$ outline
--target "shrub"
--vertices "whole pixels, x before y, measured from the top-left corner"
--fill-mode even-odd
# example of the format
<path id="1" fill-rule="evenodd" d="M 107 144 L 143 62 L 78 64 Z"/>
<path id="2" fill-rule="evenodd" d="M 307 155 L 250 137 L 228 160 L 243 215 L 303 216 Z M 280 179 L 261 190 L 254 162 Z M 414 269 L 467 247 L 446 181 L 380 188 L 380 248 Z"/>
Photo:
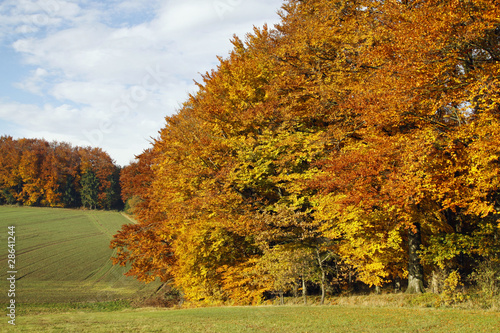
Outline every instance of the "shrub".
<path id="1" fill-rule="evenodd" d="M 452 305 L 456 303 L 462 303 L 466 298 L 465 294 L 458 289 L 463 287 L 463 283 L 461 281 L 461 277 L 457 270 L 452 271 L 444 281 L 443 291 L 441 295 L 442 301 L 445 305 Z"/>
<path id="2" fill-rule="evenodd" d="M 480 292 L 485 296 L 490 298 L 499 295 L 500 289 L 500 262 L 489 259 L 480 263 L 475 270 L 470 276 L 471 280 L 476 284 Z"/>

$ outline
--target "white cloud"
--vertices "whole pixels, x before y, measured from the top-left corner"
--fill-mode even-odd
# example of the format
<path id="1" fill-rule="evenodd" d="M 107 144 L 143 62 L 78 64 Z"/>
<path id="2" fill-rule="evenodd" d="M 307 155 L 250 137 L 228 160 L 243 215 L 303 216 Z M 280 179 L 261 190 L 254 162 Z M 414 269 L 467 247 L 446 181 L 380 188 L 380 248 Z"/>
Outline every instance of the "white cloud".
<path id="1" fill-rule="evenodd" d="M 98 114 L 93 108 L 76 108 L 67 104 L 63 104 L 56 106 L 49 104 L 42 105 L 24 104 L 17 102 L 4 102 L 0 104 L 0 117 L 1 119 L 21 126 L 27 130 L 34 131 L 38 129 L 44 129 L 50 131 L 68 134 L 76 134 L 82 126 L 94 126 L 96 117 Z"/>
<path id="2" fill-rule="evenodd" d="M 61 0 L 5 0 L 0 5 L 0 39 L 11 38 L 18 38 L 18 35 L 28 37 L 38 32 L 43 29 L 50 29 L 58 27 L 64 24 L 70 24 L 76 21 L 81 13 L 81 8 L 73 2 Z"/>
<path id="3" fill-rule="evenodd" d="M 85 105 L 99 105 L 104 103 L 109 105 L 112 101 L 110 97 L 113 96 L 119 96 L 124 90 L 123 86 L 116 84 L 110 84 L 93 81 L 65 81 L 54 85 L 50 92 L 54 97 L 61 101 L 68 101 Z"/>
<path id="4" fill-rule="evenodd" d="M 29 93 L 42 96 L 47 103 L 43 105 L 30 105 L 20 100 L 12 101 L 7 95 L 0 102 L 0 119 L 17 124 L 26 136 L 43 136 L 48 139 L 62 138 L 75 144 L 92 144 L 101 146 L 123 165 L 147 147 L 150 136 L 156 137 L 158 131 L 164 124 L 164 117 L 175 112 L 195 86 L 191 80 L 199 80 L 199 74 L 209 70 L 217 64 L 216 55 L 226 56 L 231 48 L 230 40 L 235 33 L 241 37 L 252 30 L 252 25 L 261 26 L 264 22 L 273 23 L 279 21 L 276 12 L 281 4 L 280 0 L 257 0 L 251 1 L 229 0 L 144 1 L 134 0 L 104 2 L 88 0 L 8 0 L 0 3 L 0 39 L 11 38 L 11 46 L 17 53 L 27 75 L 15 86 Z M 32 22 L 39 14 L 38 23 Z"/>
<path id="5" fill-rule="evenodd" d="M 210 4 L 210 1 L 196 0 L 182 2 L 178 1 L 174 2 L 169 2 L 169 5 L 164 6 L 159 14 L 159 16 L 152 24 L 153 27 L 164 34 L 169 34 L 181 31 L 187 32 L 186 31 L 198 28 L 201 26 L 205 27 L 216 19 Z"/>
<path id="6" fill-rule="evenodd" d="M 32 75 L 22 82 L 14 83 L 14 86 L 20 89 L 22 89 L 32 93 L 36 95 L 42 95 L 42 87 L 44 84 L 44 80 L 48 75 L 48 71 L 42 68 L 38 68 L 30 73 Z"/>

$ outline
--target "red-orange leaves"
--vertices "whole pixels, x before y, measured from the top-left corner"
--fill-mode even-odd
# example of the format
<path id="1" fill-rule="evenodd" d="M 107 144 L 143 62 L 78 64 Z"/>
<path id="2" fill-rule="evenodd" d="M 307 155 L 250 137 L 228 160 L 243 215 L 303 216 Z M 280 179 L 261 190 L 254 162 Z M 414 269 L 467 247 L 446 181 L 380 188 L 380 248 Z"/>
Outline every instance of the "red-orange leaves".
<path id="1" fill-rule="evenodd" d="M 292 257 L 296 250 L 317 250 L 321 278 L 308 281 L 325 286 L 325 280 L 333 279 L 326 266 L 334 264 L 334 259 L 354 267 L 356 279 L 378 287 L 394 278 L 406 277 L 423 285 L 418 253 L 425 253 L 431 266 L 445 257 L 450 266 L 459 253 L 463 262 L 474 255 L 493 256 L 498 246 L 499 176 L 499 133 L 500 7 L 496 1 L 479 0 L 371 1 L 288 0 L 283 7 L 281 23 L 274 29 L 256 29 L 244 41 L 234 38 L 232 52 L 212 72 L 205 74 L 197 92 L 192 94 L 176 115 L 170 116 L 151 152 L 139 157 L 139 162 L 125 169 L 122 179 L 125 197 L 139 197 L 142 201 L 135 211 L 143 228 L 153 232 L 144 234 L 144 249 L 124 240 L 120 247 L 134 249 L 134 254 L 122 260 L 139 260 L 141 251 L 149 257 L 131 273 L 140 276 L 162 276 L 161 267 L 149 264 L 153 257 L 162 258 L 165 242 L 173 255 L 164 267 L 191 301 L 258 303 L 265 290 L 287 289 L 296 283 L 297 273 L 281 277 L 273 265 L 289 270 L 290 266 L 278 263 Z M 453 245 L 446 253 L 446 241 Z M 260 271 L 266 262 L 272 265 Z"/>
<path id="2" fill-rule="evenodd" d="M 114 264 L 119 264 L 123 266 L 129 263 L 131 268 L 126 274 L 134 276 L 138 279 L 145 282 L 149 282 L 154 281 L 157 277 L 163 281 L 167 281 L 172 277 L 171 267 L 174 262 L 174 256 L 171 248 L 154 225 L 129 224 L 123 226 L 121 230 L 116 234 L 110 246 L 116 250 L 116 254 L 112 258 Z"/>
<path id="3" fill-rule="evenodd" d="M 0 137 L 0 163 L 2 167 L 0 173 L 0 203 L 6 203 L 13 204 L 17 202 L 27 205 L 37 205 L 55 207 L 79 207 L 81 203 L 81 177 L 88 170 L 94 170 L 99 180 L 98 194 L 99 198 L 99 208 L 112 208 L 109 202 L 113 200 L 119 199 L 118 194 L 113 196 L 110 191 L 112 175 L 117 172 L 117 167 L 109 156 L 100 149 L 73 147 L 66 143 L 49 143 L 43 140 L 33 139 L 24 139 L 14 140 L 10 137 Z"/>

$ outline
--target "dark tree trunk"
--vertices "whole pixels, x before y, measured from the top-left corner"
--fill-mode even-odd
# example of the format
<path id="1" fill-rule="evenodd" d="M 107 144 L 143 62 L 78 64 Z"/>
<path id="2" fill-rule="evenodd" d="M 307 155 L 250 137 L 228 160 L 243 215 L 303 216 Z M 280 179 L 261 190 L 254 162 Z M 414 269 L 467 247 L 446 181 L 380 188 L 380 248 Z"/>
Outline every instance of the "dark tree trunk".
<path id="1" fill-rule="evenodd" d="M 414 294 L 415 293 L 424 293 L 423 280 L 423 270 L 418 253 L 420 249 L 421 245 L 421 236 L 420 223 L 415 223 L 413 228 L 409 228 L 409 255 L 408 278 L 408 287 L 406 293 Z"/>
<path id="2" fill-rule="evenodd" d="M 400 277 L 396 277 L 396 279 L 394 281 L 394 292 L 397 293 L 401 291 L 401 282 L 399 278 Z"/>

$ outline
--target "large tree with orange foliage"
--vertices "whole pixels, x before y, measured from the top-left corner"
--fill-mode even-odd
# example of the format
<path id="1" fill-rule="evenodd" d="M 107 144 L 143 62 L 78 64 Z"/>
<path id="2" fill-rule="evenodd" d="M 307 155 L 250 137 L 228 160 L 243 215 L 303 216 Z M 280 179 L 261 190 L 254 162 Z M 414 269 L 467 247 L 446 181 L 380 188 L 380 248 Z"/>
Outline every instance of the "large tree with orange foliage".
<path id="1" fill-rule="evenodd" d="M 378 287 L 396 278 L 408 278 L 408 292 L 422 292 L 426 270 L 446 265 L 467 270 L 473 258 L 494 258 L 498 252 L 498 146 L 498 85 L 500 25 L 499 4 L 487 0 L 357 1 L 289 0 L 282 6 L 282 22 L 273 29 L 256 29 L 244 41 L 233 39 L 234 48 L 227 59 L 220 58 L 220 66 L 203 76 L 199 89 L 167 123 L 152 148 L 124 172 L 122 183 L 127 184 L 126 197 L 139 196 L 142 202 L 135 210 L 140 224 L 124 226 L 111 245 L 119 250 L 118 263 L 135 263 L 131 274 L 147 281 L 157 276 L 179 287 L 191 301 L 220 302 L 228 300 L 257 303 L 265 292 L 289 286 L 297 272 L 285 276 L 266 266 L 273 254 L 286 261 L 286 253 L 317 253 L 322 284 L 327 279 L 326 258 L 333 257 L 355 269 L 357 280 Z"/>

